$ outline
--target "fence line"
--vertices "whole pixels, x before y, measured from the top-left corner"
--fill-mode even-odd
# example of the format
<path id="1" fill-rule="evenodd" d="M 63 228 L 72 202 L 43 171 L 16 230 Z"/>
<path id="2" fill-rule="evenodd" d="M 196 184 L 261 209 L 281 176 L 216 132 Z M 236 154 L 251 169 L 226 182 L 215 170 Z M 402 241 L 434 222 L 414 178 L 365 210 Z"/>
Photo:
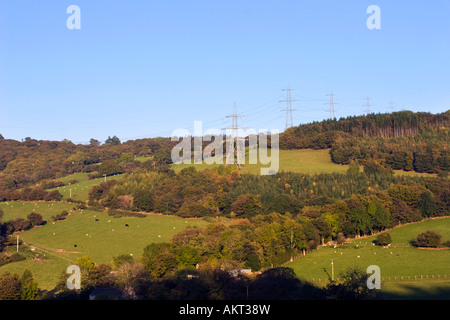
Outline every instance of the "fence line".
<path id="1" fill-rule="evenodd" d="M 419 274 L 421 275 L 397 276 L 382 276 L 381 279 L 382 282 L 403 282 L 414 281 L 419 282 L 424 281 L 450 281 L 450 275 L 444 274 Z M 314 277 L 310 278 L 303 279 L 309 282 L 314 282 L 312 283 L 322 282 L 329 283 L 330 279 L 326 277 L 320 278 L 322 277 Z M 337 283 L 343 279 L 339 278 L 339 277 L 334 279 Z"/>

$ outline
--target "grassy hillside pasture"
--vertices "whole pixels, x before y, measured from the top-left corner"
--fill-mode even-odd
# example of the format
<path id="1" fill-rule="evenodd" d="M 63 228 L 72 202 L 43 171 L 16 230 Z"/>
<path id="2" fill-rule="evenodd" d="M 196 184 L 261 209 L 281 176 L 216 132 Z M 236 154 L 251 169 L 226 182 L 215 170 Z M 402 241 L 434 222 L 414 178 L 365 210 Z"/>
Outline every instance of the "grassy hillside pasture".
<path id="1" fill-rule="evenodd" d="M 70 185 L 68 185 L 52 189 L 48 191 L 57 190 L 63 195 L 63 199 L 67 199 L 70 198 L 70 194 L 72 195 L 72 199 L 82 201 L 88 201 L 89 191 L 92 186 L 97 185 L 105 181 L 105 178 L 96 178 L 98 179 L 86 180 L 81 180 L 80 182 Z M 123 174 L 120 174 L 106 178 L 107 181 L 111 179 L 119 179 Z M 70 179 L 65 178 L 68 182 Z M 76 175 L 75 177 L 72 179 L 76 179 Z M 73 176 L 75 175 L 70 175 Z"/>
<path id="2" fill-rule="evenodd" d="M 441 290 L 441 292 L 450 292 L 450 249 L 434 250 L 421 249 L 413 247 L 409 244 L 412 239 L 420 233 L 426 230 L 432 230 L 441 234 L 444 241 L 450 240 L 450 218 L 441 218 L 402 226 L 389 231 L 392 238 L 392 244 L 386 248 L 373 245 L 372 241 L 376 239 L 376 235 L 362 239 L 357 239 L 343 245 L 323 247 L 286 265 L 293 268 L 298 277 L 312 282 L 319 285 L 326 285 L 328 281 L 328 275 L 331 275 L 331 262 L 333 258 L 335 279 L 339 278 L 342 273 L 349 267 L 358 267 L 364 270 L 371 265 L 377 265 L 381 268 L 382 286 L 382 292 L 388 296 L 392 297 L 418 293 L 422 290 L 428 290 L 427 293 L 422 291 L 421 297 L 426 296 L 430 297 L 434 294 L 432 290 Z M 422 288 L 421 283 L 426 283 Z"/>
<path id="3" fill-rule="evenodd" d="M 88 179 L 89 173 L 83 172 L 79 172 L 77 173 L 76 173 L 56 179 L 55 180 L 64 182 L 66 185 L 69 181 L 73 180 L 77 180 L 79 182 L 84 182 L 90 180 Z"/>
<path id="4" fill-rule="evenodd" d="M 33 228 L 27 231 L 18 233 L 22 242 L 19 252 L 27 257 L 26 260 L 8 264 L 0 268 L 0 274 L 7 270 L 21 274 L 26 267 L 32 271 L 41 288 L 46 289 L 53 289 L 61 273 L 71 264 L 75 264 L 78 257 L 88 255 L 97 263 L 111 263 L 112 257 L 122 254 L 131 254 L 138 259 L 141 255 L 145 246 L 155 242 L 168 242 L 173 235 L 188 227 L 198 227 L 205 226 L 208 222 L 202 219 L 184 219 L 174 216 L 168 216 L 152 214 L 142 218 L 132 217 L 113 218 L 105 212 L 99 212 L 88 210 L 75 210 L 65 220 L 54 222 L 49 222 L 45 225 Z M 26 217 L 27 213 L 34 205 L 33 203 L 14 203 L 12 207 L 5 204 L 1 205 L 6 217 L 13 218 L 17 216 Z M 73 207 L 73 205 L 65 203 L 38 203 L 40 209 L 49 208 L 45 210 L 35 211 L 42 214 L 48 220 L 50 216 Z M 16 247 L 8 247 L 9 252 L 15 252 Z M 37 261 L 32 258 L 39 258 Z"/>
<path id="5" fill-rule="evenodd" d="M 349 166 L 341 165 L 337 165 L 332 162 L 329 154 L 329 150 L 309 150 L 279 150 L 279 171 L 287 171 L 311 174 L 317 173 L 336 172 L 345 172 Z M 249 164 L 248 155 L 248 149 L 247 147 L 245 165 L 241 166 L 242 173 L 260 174 L 260 168 L 267 168 L 271 165 L 262 165 L 258 160 L 258 164 Z M 207 165 L 204 161 L 202 164 L 173 164 L 171 168 L 178 172 L 187 167 L 193 166 L 199 170 L 221 166 L 220 164 Z M 225 154 L 224 156 L 223 165 L 225 165 L 226 159 Z"/>
<path id="6" fill-rule="evenodd" d="M 3 221 L 8 221 L 13 220 L 16 218 L 21 218 L 26 219 L 28 214 L 32 212 L 38 213 L 42 215 L 44 220 L 50 221 L 52 216 L 59 214 L 64 210 L 68 211 L 68 212 L 74 208 L 75 204 L 64 202 L 49 202 L 35 201 L 31 202 L 13 201 L 7 202 L 0 202 L 0 207 L 4 213 Z"/>
<path id="7" fill-rule="evenodd" d="M 330 173 L 344 173 L 348 170 L 348 166 L 336 164 L 331 161 L 329 150 L 325 149 L 318 150 L 306 149 L 301 149 L 299 150 L 279 150 L 279 172 L 286 171 L 307 174 Z M 241 167 L 241 172 L 259 175 L 261 168 L 269 168 L 271 165 L 262 165 L 258 160 L 258 164 L 249 164 L 248 155 L 248 149 L 246 155 L 246 164 Z M 172 164 L 172 169 L 176 172 L 178 172 L 185 168 L 193 166 L 198 170 L 202 170 L 208 168 L 212 168 L 225 165 L 225 158 L 224 156 L 223 165 L 218 164 L 208 165 L 204 162 L 201 164 Z M 419 175 L 424 176 L 433 176 L 432 174 L 428 174 L 396 170 L 395 175 L 410 175 L 415 176 Z"/>

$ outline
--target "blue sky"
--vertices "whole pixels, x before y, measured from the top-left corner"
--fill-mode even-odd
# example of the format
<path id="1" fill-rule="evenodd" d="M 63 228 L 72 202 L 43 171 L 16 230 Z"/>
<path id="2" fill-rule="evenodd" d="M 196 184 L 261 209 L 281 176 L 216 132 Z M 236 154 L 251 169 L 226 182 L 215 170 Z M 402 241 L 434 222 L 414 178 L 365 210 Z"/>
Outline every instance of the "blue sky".
<path id="1" fill-rule="evenodd" d="M 240 125 L 257 129 L 284 129 L 285 120 L 282 88 L 289 86 L 293 89 L 294 125 L 328 118 L 327 94 L 332 90 L 335 95 L 335 117 L 364 114 L 364 98 L 371 97 L 371 112 L 390 112 L 390 101 L 394 102 L 394 111 L 403 109 L 439 113 L 450 109 L 450 0 L 416 1 L 411 0 L 381 1 L 376 0 L 258 1 L 168 0 L 164 1 L 110 0 L 0 0 L 0 133 L 6 138 L 19 140 L 28 136 L 40 140 L 56 140 L 69 139 L 77 143 L 87 143 L 91 137 L 101 141 L 116 134 L 122 141 L 147 137 L 168 136 L 177 128 L 192 130 L 194 121 L 203 121 L 205 129 L 231 126 L 230 119 L 223 118 L 232 113 L 233 103 L 237 105 L 238 113 L 246 116 L 239 121 Z M 66 26 L 67 6 L 77 4 L 81 11 L 81 30 L 69 30 Z M 381 8 L 381 30 L 369 30 L 366 25 L 368 6 L 374 4 Z"/>

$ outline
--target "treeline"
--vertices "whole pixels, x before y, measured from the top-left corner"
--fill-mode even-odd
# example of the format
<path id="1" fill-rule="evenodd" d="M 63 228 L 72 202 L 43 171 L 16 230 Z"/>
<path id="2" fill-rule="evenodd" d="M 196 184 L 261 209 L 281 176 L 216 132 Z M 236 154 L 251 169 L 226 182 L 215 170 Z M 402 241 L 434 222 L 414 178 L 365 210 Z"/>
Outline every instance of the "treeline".
<path id="1" fill-rule="evenodd" d="M 8 259 L 6 259 L 2 252 L 4 248 L 8 245 L 9 237 L 11 235 L 15 232 L 25 231 L 30 229 L 36 226 L 42 225 L 46 223 L 43 218 L 39 213 L 33 212 L 27 215 L 27 219 L 20 218 L 16 218 L 13 220 L 2 222 L 4 214 L 3 210 L 0 207 L 0 265 L 5 264 Z"/>
<path id="2" fill-rule="evenodd" d="M 364 116 L 353 116 L 345 118 L 321 121 L 299 126 L 288 130 L 280 135 L 280 148 L 285 149 L 302 149 L 306 148 L 319 149 L 331 149 L 331 155 L 333 162 L 340 164 L 348 164 L 352 161 L 364 162 L 370 159 L 382 161 L 392 169 L 432 173 L 446 172 L 450 171 L 450 154 L 448 149 L 449 141 L 450 111 L 441 114 L 415 113 L 408 111 L 403 111 L 390 114 L 371 114 Z"/>
<path id="3" fill-rule="evenodd" d="M 160 152 L 159 158 L 167 157 L 174 143 L 167 138 L 162 138 L 131 140 L 121 143 L 119 139 L 114 136 L 101 145 L 97 140 L 91 139 L 91 143 L 87 145 L 75 144 L 67 140 L 61 141 L 45 141 L 28 138 L 21 142 L 8 139 L 0 139 L 0 191 L 11 189 L 18 189 L 39 183 L 45 185 L 50 180 L 59 178 L 77 172 L 85 172 L 92 173 L 102 170 L 107 174 L 111 172 L 128 172 L 141 163 L 134 158 L 140 156 L 158 156 Z M 112 162 L 117 165 L 112 167 Z"/>
<path id="4" fill-rule="evenodd" d="M 62 198 L 62 196 L 58 190 L 49 191 L 45 190 L 41 187 L 37 187 L 33 188 L 29 187 L 27 187 L 20 189 L 12 189 L 0 190 L 0 201 L 60 201 Z"/>
<path id="5" fill-rule="evenodd" d="M 267 269 L 281 264 L 303 251 L 308 252 L 320 245 L 320 235 L 313 221 L 300 217 L 294 217 L 289 214 L 283 215 L 276 213 L 257 215 L 249 219 L 235 219 L 228 223 L 213 223 L 203 228 L 193 228 L 187 229 L 175 235 L 167 246 L 168 255 L 172 255 L 174 263 L 170 267 L 162 268 L 155 265 L 149 270 L 153 270 L 155 279 L 165 275 L 156 270 L 170 270 L 175 268 L 190 267 L 198 265 L 202 267 L 214 267 L 229 270 L 245 268 L 255 272 L 263 268 Z M 163 263 L 163 256 L 158 259 L 153 259 L 154 263 L 159 264 Z"/>
<path id="6" fill-rule="evenodd" d="M 108 300 L 126 299 L 135 300 L 256 300 L 358 300 L 378 299 L 376 291 L 367 289 L 367 273 L 358 269 L 348 269 L 341 276 L 343 280 L 338 282 L 331 281 L 326 287 L 322 288 L 317 287 L 305 281 L 299 280 L 292 269 L 284 267 L 271 268 L 255 276 L 233 273 L 220 268 L 182 269 L 173 272 L 160 279 L 153 279 L 148 268 L 143 263 L 132 258 L 116 267 L 112 267 L 108 265 L 91 263 L 89 267 L 81 267 L 81 290 L 68 290 L 65 286 L 66 275 L 62 274 L 60 283 L 53 292 L 47 294 L 43 299 L 89 299 L 89 297 Z M 142 258 L 145 259 L 145 252 Z"/>
<path id="7" fill-rule="evenodd" d="M 284 267 L 270 268 L 256 275 L 251 275 L 233 270 L 227 270 L 220 266 L 216 267 L 207 266 L 196 268 L 167 268 L 173 259 L 166 244 L 151 244 L 145 248 L 142 256 L 134 258 L 129 255 L 114 256 L 112 265 L 94 263 L 88 255 L 77 259 L 77 264 L 81 269 L 81 288 L 77 290 L 69 290 L 66 286 L 67 274 L 62 273 L 60 282 L 53 291 L 43 295 L 43 299 L 89 299 L 90 297 L 102 299 L 163 300 L 336 300 L 377 299 L 376 291 L 367 289 L 367 282 L 368 274 L 362 270 L 351 268 L 344 271 L 340 276 L 342 280 L 338 282 L 332 281 L 324 288 L 318 288 L 309 283 L 299 280 L 292 269 Z M 154 274 L 155 268 L 168 270 L 163 276 L 156 278 Z"/>
<path id="8" fill-rule="evenodd" d="M 356 269 L 348 269 L 340 276 L 343 280 L 337 283 L 332 281 L 324 288 L 316 287 L 309 283 L 298 279 L 292 269 L 284 267 L 271 268 L 256 276 L 249 277 L 243 274 L 233 274 L 220 268 L 210 269 L 183 269 L 172 273 L 162 279 L 155 280 L 151 278 L 149 271 L 140 261 L 123 261 L 120 265 L 113 267 L 106 264 L 94 264 L 89 257 L 82 257 L 79 262 L 85 262 L 81 269 L 81 288 L 74 290 L 67 289 L 66 282 L 68 276 L 65 272 L 61 274 L 61 281 L 55 289 L 50 291 L 42 290 L 34 279 L 32 272 L 26 269 L 21 276 L 7 271 L 0 275 L 0 300 L 86 300 L 90 299 L 113 300 L 196 300 L 200 301 L 213 300 L 251 300 L 256 301 L 269 300 L 358 300 L 379 299 L 378 293 L 367 288 L 368 275 L 362 270 Z M 267 314 L 271 309 L 259 309 L 261 314 Z"/>

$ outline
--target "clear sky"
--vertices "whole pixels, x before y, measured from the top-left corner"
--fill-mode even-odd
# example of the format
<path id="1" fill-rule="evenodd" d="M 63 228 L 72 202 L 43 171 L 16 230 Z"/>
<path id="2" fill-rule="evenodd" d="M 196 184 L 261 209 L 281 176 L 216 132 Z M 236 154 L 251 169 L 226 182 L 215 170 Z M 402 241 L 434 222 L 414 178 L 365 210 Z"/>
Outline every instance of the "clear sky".
<path id="1" fill-rule="evenodd" d="M 292 92 L 294 125 L 329 118 L 328 94 L 331 90 L 335 95 L 336 118 L 365 113 L 365 97 L 370 97 L 371 112 L 389 113 L 391 100 L 395 111 L 406 110 L 440 113 L 450 109 L 450 0 L 417 1 L 413 0 L 312 0 L 256 0 L 161 0 L 157 1 L 117 0 L 0 0 L 0 133 L 6 138 L 19 140 L 30 137 L 40 140 L 56 140 L 69 139 L 76 143 L 87 143 L 91 137 L 103 141 L 109 136 L 117 135 L 121 140 L 170 135 L 177 128 L 192 130 L 194 121 L 203 121 L 204 129 L 229 127 L 232 120 L 223 118 L 232 113 L 234 102 L 239 113 L 247 116 L 239 120 L 239 125 L 257 129 L 284 129 L 285 121 L 283 88 L 289 86 L 296 89 Z M 371 16 L 366 11 L 369 5 L 378 5 L 381 10 L 381 30 L 368 30 L 366 20 Z M 79 5 L 81 30 L 69 30 L 66 25 L 68 5 Z"/>

